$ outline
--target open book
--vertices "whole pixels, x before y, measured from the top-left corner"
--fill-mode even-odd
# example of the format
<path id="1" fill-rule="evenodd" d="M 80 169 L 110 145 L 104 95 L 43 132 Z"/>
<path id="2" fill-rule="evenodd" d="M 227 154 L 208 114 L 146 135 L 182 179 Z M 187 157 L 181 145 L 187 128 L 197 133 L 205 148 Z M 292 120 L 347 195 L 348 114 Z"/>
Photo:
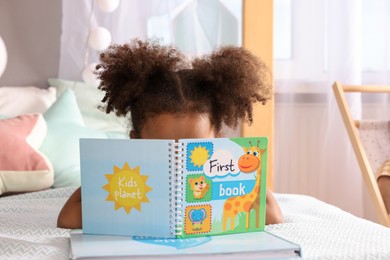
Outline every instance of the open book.
<path id="1" fill-rule="evenodd" d="M 264 230 L 265 217 L 267 155 L 267 138 L 263 137 L 247 138 L 185 139 L 176 142 L 172 140 L 156 140 L 80 139 L 82 209 L 83 233 L 88 234 L 121 235 L 161 238 L 184 238 L 259 231 Z"/>

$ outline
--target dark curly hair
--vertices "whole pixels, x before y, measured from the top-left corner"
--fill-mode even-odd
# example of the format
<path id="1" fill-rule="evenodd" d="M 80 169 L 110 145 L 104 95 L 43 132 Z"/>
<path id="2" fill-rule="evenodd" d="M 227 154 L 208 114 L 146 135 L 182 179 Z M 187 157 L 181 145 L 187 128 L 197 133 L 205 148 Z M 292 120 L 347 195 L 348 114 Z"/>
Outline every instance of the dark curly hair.
<path id="1" fill-rule="evenodd" d="M 106 104 L 105 108 L 106 113 L 114 112 L 119 116 L 126 116 L 130 111 L 133 130 L 139 133 L 148 117 L 164 113 L 205 113 L 209 115 L 210 121 L 218 132 L 221 128 L 223 123 L 231 127 L 236 127 L 239 119 L 247 119 L 251 124 L 253 120 L 252 111 L 252 104 L 259 101 L 265 104 L 267 100 L 271 98 L 270 73 L 262 61 L 243 48 L 239 47 L 223 47 L 216 50 L 209 55 L 189 60 L 175 47 L 161 45 L 158 40 L 143 41 L 136 39 L 124 45 L 113 45 L 100 55 L 100 64 L 98 64 L 96 73 L 101 81 L 98 89 L 106 92 L 102 102 Z"/>

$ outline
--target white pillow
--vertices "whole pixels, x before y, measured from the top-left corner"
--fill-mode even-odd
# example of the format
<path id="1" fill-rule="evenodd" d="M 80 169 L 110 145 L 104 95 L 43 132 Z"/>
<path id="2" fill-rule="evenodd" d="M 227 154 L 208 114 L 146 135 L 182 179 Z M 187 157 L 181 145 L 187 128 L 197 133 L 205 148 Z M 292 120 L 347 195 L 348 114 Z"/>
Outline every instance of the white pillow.
<path id="1" fill-rule="evenodd" d="M 42 89 L 32 86 L 20 87 L 22 86 L 8 87 L 10 86 L 0 87 L 0 114 L 9 116 L 13 117 L 14 116 L 26 114 L 31 113 L 42 113 L 48 109 L 56 100 L 56 89 L 52 87 L 46 89 Z"/>

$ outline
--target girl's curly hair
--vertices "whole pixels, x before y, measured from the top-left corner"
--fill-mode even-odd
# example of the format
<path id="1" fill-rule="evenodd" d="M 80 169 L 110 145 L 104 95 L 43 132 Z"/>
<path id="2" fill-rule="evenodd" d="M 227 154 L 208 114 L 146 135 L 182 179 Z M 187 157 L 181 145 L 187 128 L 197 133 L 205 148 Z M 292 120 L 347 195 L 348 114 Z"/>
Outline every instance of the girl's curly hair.
<path id="1" fill-rule="evenodd" d="M 271 98 L 270 74 L 264 63 L 242 47 L 223 47 L 216 50 L 209 55 L 189 60 L 177 49 L 172 46 L 163 46 L 156 40 L 143 41 L 136 39 L 127 44 L 121 45 L 113 45 L 100 55 L 100 62 L 97 66 L 97 74 L 100 81 L 99 89 L 106 92 L 102 102 L 107 104 L 105 108 L 106 113 L 114 112 L 119 116 L 131 115 L 132 128 L 139 133 L 148 117 L 164 113 L 208 113 L 210 121 L 218 132 L 221 128 L 223 123 L 231 127 L 236 127 L 240 119 L 246 119 L 251 123 L 253 121 L 252 110 L 253 103 L 259 101 L 265 104 L 267 100 Z"/>

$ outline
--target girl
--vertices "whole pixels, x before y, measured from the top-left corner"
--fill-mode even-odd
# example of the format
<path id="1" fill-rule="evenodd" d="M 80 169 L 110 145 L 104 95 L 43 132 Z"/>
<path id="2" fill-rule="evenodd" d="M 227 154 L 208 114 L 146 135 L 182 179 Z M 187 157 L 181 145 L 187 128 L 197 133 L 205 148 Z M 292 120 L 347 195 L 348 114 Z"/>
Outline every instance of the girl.
<path id="1" fill-rule="evenodd" d="M 269 84 L 268 71 L 265 65 L 248 51 L 238 47 L 224 47 L 215 51 L 210 55 L 189 61 L 180 51 L 171 46 L 161 46 L 158 41 L 152 40 L 144 42 L 137 39 L 128 44 L 120 45 L 114 45 L 100 55 L 100 63 L 97 67 L 97 75 L 101 81 L 99 89 L 106 92 L 102 102 L 107 104 L 105 108 L 106 113 L 114 112 L 119 116 L 130 116 L 131 127 L 130 138 L 156 139 L 213 138 L 221 137 L 223 123 L 230 127 L 236 127 L 239 121 L 244 120 L 253 121 L 252 112 L 253 103 L 260 101 L 264 104 L 271 98 L 271 88 Z M 65 204 L 58 217 L 58 227 L 67 228 L 81 228 L 81 193 L 79 187 Z M 271 192 L 267 191 L 266 224 L 282 223 L 282 215 L 279 207 Z"/>

